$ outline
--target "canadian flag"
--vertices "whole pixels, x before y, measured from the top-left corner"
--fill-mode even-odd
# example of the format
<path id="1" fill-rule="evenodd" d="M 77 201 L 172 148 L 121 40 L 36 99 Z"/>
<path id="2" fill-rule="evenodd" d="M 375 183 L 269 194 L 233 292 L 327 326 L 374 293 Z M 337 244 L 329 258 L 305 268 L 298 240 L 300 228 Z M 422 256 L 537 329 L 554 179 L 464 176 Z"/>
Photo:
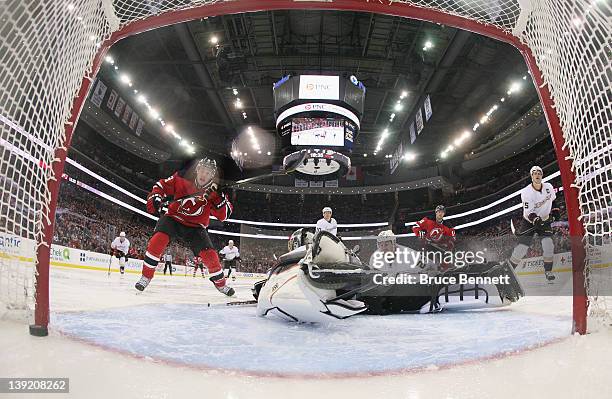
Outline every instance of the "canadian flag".
<path id="1" fill-rule="evenodd" d="M 345 177 L 346 180 L 354 180 L 352 181 L 360 180 L 362 179 L 361 168 L 356 166 L 352 166 L 349 170 Z"/>

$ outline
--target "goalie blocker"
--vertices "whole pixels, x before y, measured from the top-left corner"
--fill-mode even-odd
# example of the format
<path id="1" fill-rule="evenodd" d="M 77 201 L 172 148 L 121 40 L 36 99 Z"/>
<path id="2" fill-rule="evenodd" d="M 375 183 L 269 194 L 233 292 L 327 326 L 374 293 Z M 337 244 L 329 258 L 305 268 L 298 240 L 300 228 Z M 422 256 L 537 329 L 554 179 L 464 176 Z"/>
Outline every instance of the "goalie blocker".
<path id="1" fill-rule="evenodd" d="M 440 303 L 462 301 L 470 297 L 478 300 L 472 305 L 476 307 L 497 306 L 516 301 L 525 294 L 512 268 L 501 264 L 477 264 L 442 272 L 428 271 L 432 275 L 451 277 L 464 274 L 470 277 L 487 277 L 508 276 L 509 283 L 495 286 L 426 284 L 381 285 L 376 283 L 374 276 L 378 274 L 392 275 L 388 272 L 383 272 L 362 263 L 353 251 L 347 249 L 340 239 L 325 231 L 318 231 L 312 240 L 281 256 L 275 266 L 269 271 L 267 279 L 254 284 L 253 291 L 257 304 L 257 314 L 261 316 L 274 315 L 286 320 L 302 322 L 325 322 L 337 319 L 343 319 L 362 313 L 383 315 L 406 312 L 427 313 L 441 311 Z M 423 273 L 422 269 L 411 269 L 402 272 Z"/>

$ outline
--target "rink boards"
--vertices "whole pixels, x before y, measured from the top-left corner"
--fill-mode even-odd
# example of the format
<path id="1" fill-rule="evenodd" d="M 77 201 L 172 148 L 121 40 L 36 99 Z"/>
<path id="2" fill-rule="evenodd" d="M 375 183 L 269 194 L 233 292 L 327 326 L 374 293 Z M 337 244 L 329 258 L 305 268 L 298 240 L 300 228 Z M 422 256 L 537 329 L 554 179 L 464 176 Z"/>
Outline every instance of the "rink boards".
<path id="1" fill-rule="evenodd" d="M 112 272 L 119 272 L 119 266 L 118 259 L 106 254 L 58 245 L 52 243 L 51 250 L 51 258 L 50 262 L 51 266 L 59 267 L 105 271 L 108 272 L 110 263 Z M 23 264 L 34 263 L 35 245 L 34 240 L 24 238 L 10 234 L 0 233 L 0 259 L 15 260 L 22 262 Z M 127 273 L 140 273 L 142 269 L 143 260 L 130 258 L 126 264 L 125 268 Z M 193 272 L 194 268 L 179 264 L 173 264 L 173 272 L 178 276 L 183 276 Z M 238 276 L 258 278 L 266 277 L 260 273 L 247 273 L 237 272 Z M 163 272 L 164 267 L 164 263 L 161 261 L 156 270 Z"/>

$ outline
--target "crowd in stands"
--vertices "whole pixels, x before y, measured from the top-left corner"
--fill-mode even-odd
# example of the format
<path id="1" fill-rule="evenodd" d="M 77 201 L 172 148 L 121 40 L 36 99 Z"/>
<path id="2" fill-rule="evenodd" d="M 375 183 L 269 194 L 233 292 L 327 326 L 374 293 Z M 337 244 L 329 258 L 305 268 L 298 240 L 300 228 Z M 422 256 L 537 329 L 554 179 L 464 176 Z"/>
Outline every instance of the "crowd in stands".
<path id="1" fill-rule="evenodd" d="M 329 205 L 333 210 L 333 217 L 340 223 L 361 223 L 384 222 L 389 221 L 390 215 L 394 208 L 395 200 L 395 193 L 359 195 L 319 195 L 277 194 L 243 191 L 237 191 L 233 197 L 236 204 L 234 218 L 245 220 L 253 220 L 286 223 L 314 223 L 322 217 L 322 208 Z"/>

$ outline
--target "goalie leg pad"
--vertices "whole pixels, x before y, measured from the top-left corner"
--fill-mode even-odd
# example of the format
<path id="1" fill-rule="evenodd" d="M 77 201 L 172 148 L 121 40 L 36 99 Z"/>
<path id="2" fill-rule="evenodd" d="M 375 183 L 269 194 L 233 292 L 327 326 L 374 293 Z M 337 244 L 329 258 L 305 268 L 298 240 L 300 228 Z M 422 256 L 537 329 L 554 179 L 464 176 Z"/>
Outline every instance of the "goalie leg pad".
<path id="1" fill-rule="evenodd" d="M 258 295 L 257 314 L 261 316 L 272 314 L 287 320 L 302 322 L 327 322 L 339 319 L 343 319 L 362 312 L 367 308 L 362 301 L 338 299 L 335 290 L 316 288 L 298 265 L 284 269 L 278 273 L 273 273 L 261 288 Z"/>

